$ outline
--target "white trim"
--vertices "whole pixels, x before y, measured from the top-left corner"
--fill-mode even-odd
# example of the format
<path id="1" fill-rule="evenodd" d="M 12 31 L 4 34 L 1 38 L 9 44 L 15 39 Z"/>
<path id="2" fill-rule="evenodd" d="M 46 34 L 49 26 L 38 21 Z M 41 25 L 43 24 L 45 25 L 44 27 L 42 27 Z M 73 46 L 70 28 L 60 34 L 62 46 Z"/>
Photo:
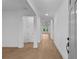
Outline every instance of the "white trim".
<path id="1" fill-rule="evenodd" d="M 35 13 L 37 17 L 38 15 L 37 10 L 33 5 L 30 0 L 27 0 L 27 1 Z"/>
<path id="2" fill-rule="evenodd" d="M 2 47 L 18 47 L 18 45 L 16 44 L 3 44 Z"/>

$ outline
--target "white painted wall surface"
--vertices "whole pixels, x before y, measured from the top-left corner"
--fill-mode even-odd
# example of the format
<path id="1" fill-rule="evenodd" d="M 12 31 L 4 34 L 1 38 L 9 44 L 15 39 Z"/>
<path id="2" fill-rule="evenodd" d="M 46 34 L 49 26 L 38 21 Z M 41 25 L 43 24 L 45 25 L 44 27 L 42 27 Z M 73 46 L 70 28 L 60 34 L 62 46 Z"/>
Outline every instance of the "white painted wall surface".
<path id="1" fill-rule="evenodd" d="M 22 24 L 23 26 L 22 21 L 22 16 L 27 15 L 29 15 L 28 11 L 27 13 L 26 10 L 20 10 L 18 11 L 3 11 L 3 16 L 2 14 L 3 18 L 2 16 L 3 20 L 2 18 L 3 23 L 2 21 L 3 25 L 2 23 L 3 27 L 2 29 L 3 31 L 2 36 L 3 34 L 2 39 L 2 43 L 3 47 L 23 47 L 23 39 L 22 41 L 23 37 L 23 33 L 22 35 L 23 31 L 23 29 Z"/>
<path id="2" fill-rule="evenodd" d="M 53 18 L 50 22 L 50 29 L 51 39 L 54 40 L 54 22 Z"/>
<path id="3" fill-rule="evenodd" d="M 54 39 L 55 37 L 54 41 L 57 47 L 63 58 L 64 59 L 68 59 L 68 55 L 66 49 L 67 40 L 68 34 L 68 0 L 64 0 L 63 4 L 61 6 L 55 16 L 54 21 Z"/>

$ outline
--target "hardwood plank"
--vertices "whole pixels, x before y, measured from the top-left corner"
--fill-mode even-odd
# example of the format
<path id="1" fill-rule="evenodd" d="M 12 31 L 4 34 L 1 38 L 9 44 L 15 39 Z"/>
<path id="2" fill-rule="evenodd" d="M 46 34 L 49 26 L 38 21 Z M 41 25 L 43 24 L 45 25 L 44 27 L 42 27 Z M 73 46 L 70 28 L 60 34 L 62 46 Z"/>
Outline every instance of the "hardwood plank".
<path id="1" fill-rule="evenodd" d="M 50 39 L 49 38 L 48 39 L 49 35 L 48 36 L 46 32 L 46 36 L 45 34 L 43 35 L 40 43 L 39 48 L 33 48 L 33 43 L 26 43 L 24 48 L 3 48 L 3 53 L 2 51 L 3 55 L 3 59 L 64 59 L 62 57 L 55 46 L 54 42 Z"/>

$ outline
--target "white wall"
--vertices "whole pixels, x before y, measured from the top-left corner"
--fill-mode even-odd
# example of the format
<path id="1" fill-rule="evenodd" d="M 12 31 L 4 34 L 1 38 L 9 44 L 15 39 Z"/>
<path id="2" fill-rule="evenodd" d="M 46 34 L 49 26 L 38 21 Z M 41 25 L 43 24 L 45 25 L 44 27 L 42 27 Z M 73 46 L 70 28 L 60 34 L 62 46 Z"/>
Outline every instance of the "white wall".
<path id="1" fill-rule="evenodd" d="M 50 21 L 49 30 L 50 36 L 53 41 L 54 39 L 54 20 L 52 18 Z"/>
<path id="2" fill-rule="evenodd" d="M 68 59 L 68 55 L 66 49 L 67 40 L 68 34 L 68 0 L 64 0 L 63 4 L 61 6 L 55 16 L 54 21 L 54 40 L 57 47 L 59 51 L 64 59 Z"/>
<path id="3" fill-rule="evenodd" d="M 28 11 L 24 10 L 20 10 L 16 11 L 3 11 L 2 17 L 3 19 L 2 18 L 3 23 L 2 21 L 3 24 L 2 25 L 3 29 L 2 27 L 3 32 L 2 35 L 3 33 L 2 39 L 3 37 L 2 42 L 3 40 L 2 44 L 3 42 L 3 47 L 22 47 L 23 45 L 22 46 L 23 39 L 22 41 L 23 37 L 23 33 L 22 35 L 23 31 L 22 22 L 22 17 L 25 15 L 30 15 Z"/>

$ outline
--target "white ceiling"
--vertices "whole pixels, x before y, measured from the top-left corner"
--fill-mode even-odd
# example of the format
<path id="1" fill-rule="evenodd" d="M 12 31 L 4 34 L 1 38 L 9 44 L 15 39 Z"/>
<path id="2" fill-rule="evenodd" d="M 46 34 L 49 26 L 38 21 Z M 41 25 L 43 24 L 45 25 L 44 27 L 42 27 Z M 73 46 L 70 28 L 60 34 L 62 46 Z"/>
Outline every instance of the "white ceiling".
<path id="1" fill-rule="evenodd" d="M 58 9 L 61 5 L 64 0 L 29 0 L 31 3 L 35 8 L 37 13 L 40 15 L 48 14 L 48 16 L 53 16 Z M 29 12 L 30 13 L 34 13 L 34 12 L 27 2 L 27 0 L 2 0 L 2 7 L 3 11 L 12 11 L 21 10 L 25 10 Z"/>
<path id="2" fill-rule="evenodd" d="M 61 5 L 64 0 L 30 0 L 30 1 L 37 11 L 40 15 L 48 14 L 51 15 L 55 14 L 55 13 Z"/>
<path id="3" fill-rule="evenodd" d="M 49 25 L 51 20 L 52 20 L 54 19 L 48 16 L 42 16 L 40 17 L 41 21 L 40 19 L 42 25 L 43 24 Z"/>
<path id="4" fill-rule="evenodd" d="M 14 10 L 21 9 L 25 8 L 25 5 L 24 0 L 2 0 L 2 4 L 3 10 Z"/>
<path id="5" fill-rule="evenodd" d="M 26 0 L 2 0 L 2 10 L 5 11 L 14 11 L 19 10 L 17 11 L 21 10 L 25 10 L 29 12 L 29 11 L 32 12 L 33 12 L 32 8 L 30 6 L 27 2 Z"/>
<path id="6" fill-rule="evenodd" d="M 25 11 L 27 12 L 23 14 L 28 16 L 31 15 L 29 16 L 35 15 L 35 14 L 31 7 L 27 2 L 26 0 L 2 0 L 2 9 L 3 13 L 5 11 Z"/>

